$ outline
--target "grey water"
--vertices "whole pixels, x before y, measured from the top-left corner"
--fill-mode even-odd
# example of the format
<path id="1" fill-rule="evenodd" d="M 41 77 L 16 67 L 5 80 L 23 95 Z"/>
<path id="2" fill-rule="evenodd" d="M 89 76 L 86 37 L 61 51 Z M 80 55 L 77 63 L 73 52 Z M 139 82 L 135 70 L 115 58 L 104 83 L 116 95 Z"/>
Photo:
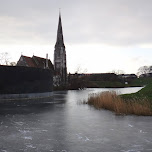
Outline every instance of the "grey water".
<path id="1" fill-rule="evenodd" d="M 0 152 L 148 152 L 152 151 L 152 117 L 136 116 L 131 115 L 129 116 L 119 116 L 107 110 L 97 110 L 87 105 L 78 104 L 82 101 L 87 99 L 90 93 L 96 93 L 109 90 L 114 90 L 120 94 L 123 93 L 129 93 L 137 91 L 142 88 L 123 88 L 121 89 L 91 89 L 72 91 L 62 91 L 54 92 L 54 97 L 51 101 L 47 101 L 44 103 L 25 105 L 0 105 Z"/>

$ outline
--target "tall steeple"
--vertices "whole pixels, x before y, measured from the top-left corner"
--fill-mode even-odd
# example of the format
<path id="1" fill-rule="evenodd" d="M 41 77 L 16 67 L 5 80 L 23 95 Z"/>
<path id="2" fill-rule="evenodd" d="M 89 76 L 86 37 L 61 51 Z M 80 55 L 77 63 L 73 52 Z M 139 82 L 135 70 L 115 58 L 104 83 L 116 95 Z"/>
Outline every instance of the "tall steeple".
<path id="1" fill-rule="evenodd" d="M 59 15 L 59 20 L 58 25 L 57 36 L 56 45 L 54 46 L 58 46 L 65 47 L 64 44 L 63 34 L 62 27 L 61 14 L 60 12 Z"/>
<path id="2" fill-rule="evenodd" d="M 61 13 L 59 13 L 59 19 L 57 33 L 57 37 L 55 46 L 54 55 L 54 66 L 56 78 L 57 78 L 59 82 L 57 83 L 60 85 L 65 85 L 67 80 L 67 74 L 66 59 L 66 54 L 64 42 L 63 35 L 62 24 L 61 17 Z"/>

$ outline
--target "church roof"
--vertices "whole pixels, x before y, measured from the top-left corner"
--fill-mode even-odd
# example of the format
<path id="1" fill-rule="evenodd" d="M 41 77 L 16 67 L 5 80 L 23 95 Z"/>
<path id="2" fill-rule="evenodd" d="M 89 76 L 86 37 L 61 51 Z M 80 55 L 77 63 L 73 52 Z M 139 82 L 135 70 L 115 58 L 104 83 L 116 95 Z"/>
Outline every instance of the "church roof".
<path id="1" fill-rule="evenodd" d="M 61 14 L 59 14 L 59 18 L 58 27 L 57 34 L 57 38 L 56 42 L 55 47 L 61 46 L 62 47 L 66 47 L 64 45 L 63 32 L 62 27 Z"/>
<path id="2" fill-rule="evenodd" d="M 37 67 L 40 68 L 44 68 L 46 65 L 46 59 L 44 58 L 38 57 L 33 55 L 32 59 L 35 61 Z M 51 63 L 50 59 L 48 59 L 48 65 L 49 69 L 53 69 L 54 68 L 52 62 Z"/>
<path id="3" fill-rule="evenodd" d="M 31 57 L 24 56 L 22 55 L 19 60 L 17 64 L 17 66 L 25 66 L 39 68 L 46 68 L 46 59 L 44 58 L 38 57 L 33 55 L 32 59 Z M 48 65 L 49 69 L 55 70 L 54 69 L 53 65 L 50 59 L 48 59 Z"/>
<path id="4" fill-rule="evenodd" d="M 36 67 L 36 65 L 34 61 L 31 57 L 23 56 L 22 54 L 22 56 L 24 59 L 26 63 L 29 67 Z"/>

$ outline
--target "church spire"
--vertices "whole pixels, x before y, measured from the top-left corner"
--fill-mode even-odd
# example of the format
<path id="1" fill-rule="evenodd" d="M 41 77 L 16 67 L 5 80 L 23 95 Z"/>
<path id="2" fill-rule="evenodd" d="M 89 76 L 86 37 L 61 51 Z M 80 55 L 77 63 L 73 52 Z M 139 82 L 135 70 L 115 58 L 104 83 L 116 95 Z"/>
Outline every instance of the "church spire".
<path id="1" fill-rule="evenodd" d="M 66 85 L 67 79 L 67 73 L 66 58 L 66 52 L 64 43 L 63 34 L 62 28 L 61 15 L 59 11 L 59 18 L 58 27 L 57 34 L 57 38 L 55 46 L 54 55 L 54 63 L 55 75 L 57 80 L 55 81 L 58 81 L 57 84 L 62 85 Z"/>
<path id="2" fill-rule="evenodd" d="M 59 11 L 59 18 L 58 27 L 57 34 L 57 38 L 56 42 L 55 47 L 65 47 L 64 44 L 63 34 L 62 27 L 61 14 Z"/>

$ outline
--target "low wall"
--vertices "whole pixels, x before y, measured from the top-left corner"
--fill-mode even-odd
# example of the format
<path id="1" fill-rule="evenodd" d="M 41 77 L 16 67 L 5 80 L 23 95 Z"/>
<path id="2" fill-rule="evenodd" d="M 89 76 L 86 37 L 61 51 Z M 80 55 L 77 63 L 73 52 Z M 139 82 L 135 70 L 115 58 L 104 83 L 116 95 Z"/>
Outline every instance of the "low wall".
<path id="1" fill-rule="evenodd" d="M 0 66 L 0 94 L 22 94 L 33 93 L 37 93 L 52 92 L 53 86 L 53 75 L 52 71 L 48 69 L 32 68 L 28 67 L 10 66 Z"/>
<path id="2" fill-rule="evenodd" d="M 45 98 L 53 96 L 53 92 L 46 92 L 44 93 L 34 93 L 20 94 L 0 94 L 0 100 L 4 99 L 7 100 L 15 100 L 25 99 L 29 98 L 27 99 L 40 98 Z"/>
<path id="3" fill-rule="evenodd" d="M 27 103 L 25 104 L 30 103 L 30 104 L 37 103 L 48 102 L 52 101 L 53 97 L 53 92 L 46 92 L 44 93 L 35 93 L 19 94 L 0 94 L 0 104 L 23 104 Z"/>

